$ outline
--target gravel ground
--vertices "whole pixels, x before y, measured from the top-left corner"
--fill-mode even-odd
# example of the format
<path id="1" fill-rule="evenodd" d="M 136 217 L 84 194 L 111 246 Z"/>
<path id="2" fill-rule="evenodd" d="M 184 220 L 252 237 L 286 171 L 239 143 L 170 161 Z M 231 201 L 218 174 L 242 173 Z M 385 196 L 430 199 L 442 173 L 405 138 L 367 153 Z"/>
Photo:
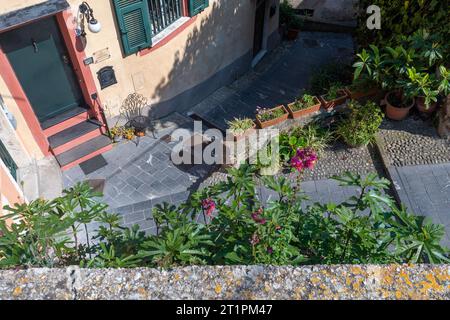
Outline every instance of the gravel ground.
<path id="1" fill-rule="evenodd" d="M 435 128 L 430 120 L 424 121 L 411 116 L 410 118 L 397 122 L 396 121 L 384 120 L 379 135 L 383 142 L 385 151 L 389 159 L 390 164 L 397 167 L 413 165 L 420 165 L 444 163 L 450 162 L 450 141 L 440 138 L 437 133 Z"/>
<path id="2" fill-rule="evenodd" d="M 347 171 L 363 175 L 373 172 L 377 172 L 379 175 L 384 176 L 382 165 L 381 161 L 374 147 L 349 148 L 343 143 L 338 141 L 326 149 L 320 157 L 314 170 L 305 172 L 304 175 L 303 181 L 313 181 L 328 179 L 335 175 L 342 175 Z M 225 181 L 227 176 L 226 169 L 221 168 L 212 174 L 200 184 L 200 188 L 216 184 L 221 181 Z M 286 169 L 282 174 L 288 174 L 289 170 Z"/>
<path id="3" fill-rule="evenodd" d="M 347 171 L 364 175 L 371 172 L 375 172 L 382 173 L 382 165 L 379 159 L 375 148 L 371 146 L 358 148 L 351 148 L 339 141 L 338 141 L 326 149 L 320 157 L 314 170 L 305 172 L 303 181 L 319 180 L 328 179 L 335 175 L 342 175 Z"/>

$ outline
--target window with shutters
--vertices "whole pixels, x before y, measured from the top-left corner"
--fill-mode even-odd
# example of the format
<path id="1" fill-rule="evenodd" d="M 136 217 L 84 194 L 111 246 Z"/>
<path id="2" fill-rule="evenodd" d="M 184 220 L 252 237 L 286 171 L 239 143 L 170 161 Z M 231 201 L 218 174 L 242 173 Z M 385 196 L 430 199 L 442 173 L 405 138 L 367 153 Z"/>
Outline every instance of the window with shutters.
<path id="1" fill-rule="evenodd" d="M 148 0 L 149 4 L 149 10 L 152 27 L 152 35 L 156 35 L 158 34 L 176 21 L 183 16 L 182 5 L 182 0 Z"/>
<path id="2" fill-rule="evenodd" d="M 3 162 L 11 174 L 14 179 L 17 180 L 17 166 L 4 145 L 0 139 L 0 158 Z"/>
<path id="3" fill-rule="evenodd" d="M 122 41 L 123 48 L 126 56 L 152 46 L 153 40 L 159 41 L 173 31 L 185 20 L 198 14 L 209 6 L 209 0 L 112 0 L 114 4 L 117 19 Z"/>

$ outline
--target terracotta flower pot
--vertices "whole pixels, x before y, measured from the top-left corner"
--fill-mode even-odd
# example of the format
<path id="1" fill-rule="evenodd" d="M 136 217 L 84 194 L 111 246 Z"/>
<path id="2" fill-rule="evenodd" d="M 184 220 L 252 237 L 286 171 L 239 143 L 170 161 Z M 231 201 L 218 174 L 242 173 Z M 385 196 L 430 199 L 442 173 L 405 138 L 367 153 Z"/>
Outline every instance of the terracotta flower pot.
<path id="1" fill-rule="evenodd" d="M 402 120 L 406 118 L 408 116 L 411 109 L 414 106 L 415 100 L 413 97 L 412 102 L 408 107 L 399 107 L 392 105 L 390 101 L 389 102 L 389 97 L 396 92 L 392 91 L 388 93 L 387 93 L 385 98 L 386 108 L 386 114 L 389 119 L 394 120 Z"/>
<path id="2" fill-rule="evenodd" d="M 316 97 L 314 97 L 316 104 L 308 108 L 295 111 L 292 110 L 294 110 L 293 106 L 295 105 L 295 102 L 291 103 L 287 105 L 287 109 L 292 119 L 293 118 L 294 119 L 306 116 L 312 113 L 314 113 L 320 110 L 321 104 L 320 100 Z"/>
<path id="3" fill-rule="evenodd" d="M 299 29 L 288 28 L 287 35 L 287 39 L 292 41 L 293 40 L 297 39 L 298 35 L 300 31 Z"/>
<path id="4" fill-rule="evenodd" d="M 436 110 L 437 104 L 436 102 L 433 103 L 427 108 L 425 104 L 425 98 L 423 97 L 417 97 L 416 100 L 416 106 L 419 111 L 423 113 L 430 114 L 434 112 Z"/>
<path id="5" fill-rule="evenodd" d="M 333 108 L 344 103 L 345 103 L 346 99 L 347 101 L 348 95 L 346 91 L 346 90 L 343 89 L 339 90 L 340 96 L 337 98 L 332 100 L 328 100 L 326 95 L 321 95 L 320 98 L 321 102 L 323 107 L 328 110 Z"/>
<path id="6" fill-rule="evenodd" d="M 282 105 L 279 106 L 270 110 L 282 109 L 284 112 L 285 113 L 281 116 L 277 118 L 266 121 L 262 121 L 259 119 L 259 115 L 256 115 L 256 122 L 259 128 L 265 128 L 276 125 L 283 122 L 288 119 L 289 114 L 285 107 Z"/>

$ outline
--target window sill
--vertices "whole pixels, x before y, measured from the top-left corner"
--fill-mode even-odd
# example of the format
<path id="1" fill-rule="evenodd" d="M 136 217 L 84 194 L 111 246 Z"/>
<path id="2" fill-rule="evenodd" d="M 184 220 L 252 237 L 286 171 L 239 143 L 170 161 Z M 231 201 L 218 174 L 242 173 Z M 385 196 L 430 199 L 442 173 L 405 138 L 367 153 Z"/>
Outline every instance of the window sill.
<path id="1" fill-rule="evenodd" d="M 152 38 L 152 47 L 141 50 L 139 53 L 140 56 L 143 56 L 165 45 L 188 27 L 196 21 L 197 16 L 191 17 L 193 18 L 187 17 L 182 17 L 175 22 L 163 31 Z"/>

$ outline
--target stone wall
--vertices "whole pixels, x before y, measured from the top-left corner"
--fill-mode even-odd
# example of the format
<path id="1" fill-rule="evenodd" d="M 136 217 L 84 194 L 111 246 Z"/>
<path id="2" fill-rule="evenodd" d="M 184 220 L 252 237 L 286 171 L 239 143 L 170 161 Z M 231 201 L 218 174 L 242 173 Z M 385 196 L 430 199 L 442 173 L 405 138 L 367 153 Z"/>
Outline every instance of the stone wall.
<path id="1" fill-rule="evenodd" d="M 383 266 L 371 265 L 335 265 L 330 266 L 277 267 L 267 266 L 207 266 L 203 267 L 195 266 L 166 270 L 140 268 L 134 269 L 80 269 L 76 267 L 70 267 L 66 269 L 48 269 L 6 270 L 0 271 L 0 299 L 74 299 L 78 300 L 101 299 L 243 299 L 297 299 L 306 300 L 329 299 L 450 299 L 450 265 L 387 265 Z"/>

